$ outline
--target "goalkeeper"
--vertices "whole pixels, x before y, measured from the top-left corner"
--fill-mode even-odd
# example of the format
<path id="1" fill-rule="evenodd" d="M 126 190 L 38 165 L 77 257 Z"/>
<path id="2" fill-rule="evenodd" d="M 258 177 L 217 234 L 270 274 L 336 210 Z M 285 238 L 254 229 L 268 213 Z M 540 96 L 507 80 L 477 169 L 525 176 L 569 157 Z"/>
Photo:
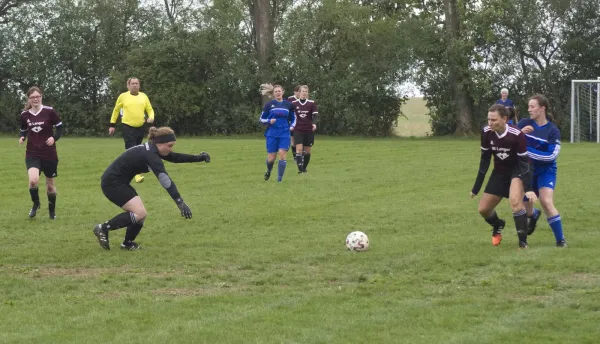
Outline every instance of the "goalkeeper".
<path id="1" fill-rule="evenodd" d="M 129 250 L 136 250 L 140 247 L 134 240 L 142 229 L 147 213 L 140 197 L 130 183 L 134 176 L 140 173 L 153 172 L 161 184 L 167 191 L 179 208 L 182 216 L 189 220 L 192 216 L 192 212 L 179 193 L 175 184 L 167 173 L 162 160 L 177 163 L 202 162 L 210 162 L 210 157 L 208 153 L 203 152 L 198 155 L 183 154 L 171 152 L 177 140 L 172 129 L 168 127 L 151 127 L 149 131 L 148 142 L 125 151 L 106 169 L 101 178 L 101 187 L 104 194 L 110 201 L 126 211 L 101 224 L 96 224 L 93 230 L 101 247 L 110 250 L 108 234 L 109 231 L 127 227 L 124 240 L 120 249 Z"/>

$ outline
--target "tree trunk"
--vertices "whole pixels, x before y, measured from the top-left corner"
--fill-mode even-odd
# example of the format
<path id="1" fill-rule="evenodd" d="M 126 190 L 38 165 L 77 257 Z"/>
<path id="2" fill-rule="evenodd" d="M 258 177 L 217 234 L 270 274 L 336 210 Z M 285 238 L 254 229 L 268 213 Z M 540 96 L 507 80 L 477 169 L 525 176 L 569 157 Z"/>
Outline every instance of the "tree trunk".
<path id="1" fill-rule="evenodd" d="M 459 39 L 459 16 L 457 8 L 457 0 L 444 0 L 445 26 L 448 42 L 448 56 L 450 76 L 450 82 L 454 99 L 454 106 L 456 113 L 456 128 L 455 135 L 470 135 L 473 133 L 472 128 L 472 110 L 473 102 L 468 93 L 467 89 L 469 61 L 464 52 L 461 51 Z"/>
<path id="2" fill-rule="evenodd" d="M 274 41 L 274 28 L 275 26 L 273 13 L 270 0 L 255 0 L 250 2 L 250 8 L 252 16 L 254 31 L 254 35 L 255 39 L 254 43 L 257 54 L 259 73 L 261 83 L 270 82 L 272 77 L 271 66 L 271 60 Z M 263 105 L 268 98 L 263 97 Z"/>

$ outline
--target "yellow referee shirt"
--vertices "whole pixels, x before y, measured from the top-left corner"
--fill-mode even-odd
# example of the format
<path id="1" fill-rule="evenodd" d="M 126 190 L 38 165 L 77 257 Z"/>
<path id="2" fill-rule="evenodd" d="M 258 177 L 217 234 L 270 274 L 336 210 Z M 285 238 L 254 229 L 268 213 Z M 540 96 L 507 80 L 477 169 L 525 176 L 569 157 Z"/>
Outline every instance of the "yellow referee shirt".
<path id="1" fill-rule="evenodd" d="M 137 95 L 132 95 L 129 91 L 120 94 L 118 98 L 110 120 L 111 126 L 115 124 L 121 110 L 123 111 L 121 122 L 132 127 L 141 127 L 145 122 L 145 113 L 150 118 L 154 119 L 154 112 L 147 95 L 139 91 Z"/>

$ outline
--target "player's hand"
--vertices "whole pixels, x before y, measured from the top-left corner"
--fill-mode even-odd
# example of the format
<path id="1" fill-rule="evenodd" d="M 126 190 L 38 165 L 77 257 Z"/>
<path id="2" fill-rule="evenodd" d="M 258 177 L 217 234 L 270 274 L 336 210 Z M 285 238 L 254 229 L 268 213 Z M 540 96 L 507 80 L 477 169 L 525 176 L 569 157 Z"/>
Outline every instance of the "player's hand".
<path id="1" fill-rule="evenodd" d="M 525 192 L 525 197 L 527 197 L 529 202 L 534 203 L 537 201 L 537 195 L 532 191 L 528 191 L 530 192 Z"/>
<path id="2" fill-rule="evenodd" d="M 294 128 L 296 127 L 290 127 L 290 131 L 294 131 Z"/>
<path id="3" fill-rule="evenodd" d="M 199 161 L 205 161 L 203 162 L 209 163 L 211 160 L 210 155 L 206 152 L 201 152 L 199 155 L 199 156 L 201 160 Z"/>
<path id="4" fill-rule="evenodd" d="M 154 118 L 147 118 L 146 122 L 150 124 L 154 123 Z"/>
<path id="5" fill-rule="evenodd" d="M 50 146 L 54 145 L 55 141 L 53 137 L 49 137 L 46 141 L 46 143 L 49 147 Z"/>
<path id="6" fill-rule="evenodd" d="M 179 202 L 177 202 L 177 205 L 181 212 L 181 216 L 187 218 L 185 219 L 190 219 L 192 218 L 192 214 L 191 210 L 183 200 L 179 200 Z"/>
<path id="7" fill-rule="evenodd" d="M 274 124 L 276 121 L 276 119 L 274 118 L 270 119 L 269 122 L 270 124 Z"/>
<path id="8" fill-rule="evenodd" d="M 470 190 L 469 195 L 472 200 L 476 195 L 477 194 L 475 194 L 471 191 Z"/>
<path id="9" fill-rule="evenodd" d="M 109 130 L 109 135 L 112 135 L 110 136 L 114 135 L 115 129 L 114 127 L 110 127 Z"/>
<path id="10" fill-rule="evenodd" d="M 317 127 L 316 124 L 312 124 L 312 130 L 313 132 L 316 131 Z"/>
<path id="11" fill-rule="evenodd" d="M 21 145 L 24 143 L 25 139 L 25 137 L 20 137 L 19 142 L 20 146 Z"/>
<path id="12" fill-rule="evenodd" d="M 530 125 L 528 125 L 521 129 L 521 130 L 524 134 L 528 134 L 534 131 L 534 128 Z"/>

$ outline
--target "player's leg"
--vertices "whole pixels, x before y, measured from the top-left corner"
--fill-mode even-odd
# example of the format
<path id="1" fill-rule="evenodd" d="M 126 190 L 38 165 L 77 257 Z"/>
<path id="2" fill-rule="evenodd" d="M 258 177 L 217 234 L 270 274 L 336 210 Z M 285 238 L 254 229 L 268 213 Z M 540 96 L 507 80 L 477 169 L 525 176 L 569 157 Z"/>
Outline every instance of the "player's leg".
<path id="1" fill-rule="evenodd" d="M 304 142 L 304 151 L 303 153 L 304 155 L 303 172 L 307 173 L 307 167 L 310 161 L 311 155 L 312 147 L 314 143 L 314 133 L 310 133 L 306 135 Z"/>
<path id="2" fill-rule="evenodd" d="M 30 196 L 33 204 L 28 216 L 31 218 L 35 217 L 38 209 L 40 208 L 39 193 L 38 187 L 39 183 L 39 178 L 41 171 L 41 160 L 36 158 L 26 158 L 26 165 L 28 176 L 28 184 Z"/>
<path id="3" fill-rule="evenodd" d="M 556 185 L 556 173 L 553 171 L 548 171 L 540 175 L 539 182 L 540 189 L 539 194 L 540 202 L 543 210 L 546 215 L 547 220 L 552 230 L 556 240 L 557 246 L 562 247 L 566 247 L 566 243 L 563 232 L 561 216 L 560 215 L 554 204 L 554 188 Z"/>
<path id="4" fill-rule="evenodd" d="M 132 199 L 122 207 L 124 210 L 135 214 L 136 222 L 128 226 L 126 232 L 124 240 L 120 247 L 125 250 L 136 250 L 141 247 L 134 241 L 142 229 L 147 213 L 143 203 L 139 196 Z"/>
<path id="5" fill-rule="evenodd" d="M 56 215 L 55 210 L 56 204 L 57 192 L 55 184 L 55 179 L 58 175 L 57 170 L 58 161 L 48 161 L 44 160 L 46 161 L 42 161 L 42 166 L 43 172 L 46 178 L 46 190 L 48 201 L 49 219 L 56 219 Z"/>
<path id="6" fill-rule="evenodd" d="M 510 185 L 509 200 L 519 240 L 519 247 L 524 248 L 528 247 L 527 241 L 528 229 L 526 209 L 523 201 L 524 195 L 524 189 L 522 179 L 518 177 L 513 177 Z"/>
<path id="7" fill-rule="evenodd" d="M 492 227 L 492 245 L 497 246 L 502 242 L 502 231 L 505 226 L 505 221 L 499 218 L 495 210 L 496 207 L 503 198 L 508 198 L 510 185 L 510 175 L 497 173 L 496 171 L 492 171 L 479 205 L 479 213 Z"/>
<path id="8" fill-rule="evenodd" d="M 109 231 L 129 226 L 145 219 L 147 213 L 136 191 L 130 185 L 119 184 L 115 185 L 102 185 L 102 190 L 105 196 L 112 202 L 126 211 L 119 214 L 107 221 L 94 227 L 94 232 L 101 246 L 106 250 L 110 250 L 108 235 Z"/>
<path id="9" fill-rule="evenodd" d="M 294 132 L 294 137 L 293 137 L 295 144 L 295 161 L 297 165 L 298 169 L 298 173 L 302 173 L 303 169 L 304 160 L 303 157 L 303 134 L 301 133 Z"/>
<path id="10" fill-rule="evenodd" d="M 295 134 L 294 132 L 290 132 L 290 146 L 293 156 L 297 155 L 296 154 L 296 149 L 294 136 Z"/>
<path id="11" fill-rule="evenodd" d="M 278 149 L 277 144 L 278 142 L 275 137 L 268 136 L 266 139 L 266 143 L 267 157 L 266 162 L 267 170 L 264 175 L 264 179 L 265 181 L 269 180 L 274 164 L 274 162 L 276 158 Z"/>
<path id="12" fill-rule="evenodd" d="M 279 157 L 278 166 L 278 182 L 282 182 L 282 179 L 287 165 L 286 158 L 288 150 L 288 148 L 290 145 L 290 139 L 289 135 L 284 137 L 279 137 L 278 140 L 278 153 Z"/>
<path id="13" fill-rule="evenodd" d="M 536 228 L 537 222 L 541 214 L 540 210 L 534 207 L 534 203 L 529 201 L 526 196 L 524 197 L 525 205 L 527 213 L 528 223 L 528 235 L 532 235 Z M 532 188 L 535 193 L 539 198 L 538 176 L 532 176 Z"/>

